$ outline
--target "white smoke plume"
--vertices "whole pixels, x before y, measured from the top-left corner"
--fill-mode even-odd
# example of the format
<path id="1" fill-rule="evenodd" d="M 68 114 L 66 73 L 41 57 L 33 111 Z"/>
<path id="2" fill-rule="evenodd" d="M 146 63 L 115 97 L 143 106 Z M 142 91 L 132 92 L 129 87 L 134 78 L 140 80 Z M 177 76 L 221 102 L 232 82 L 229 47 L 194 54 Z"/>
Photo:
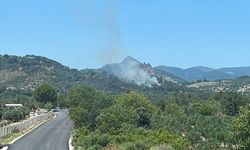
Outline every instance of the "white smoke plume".
<path id="1" fill-rule="evenodd" d="M 119 78 L 126 81 L 136 83 L 134 84 L 141 85 L 145 85 L 149 87 L 152 87 L 152 85 L 159 85 L 159 84 L 156 77 L 151 75 L 150 73 L 145 70 L 145 68 L 141 67 L 141 63 L 136 61 L 131 58 L 126 58 L 123 62 L 118 64 L 114 64 L 108 65 L 109 72 L 111 72 Z"/>
<path id="2" fill-rule="evenodd" d="M 98 47 L 97 45 L 98 50 L 96 56 L 97 61 L 101 64 L 105 64 L 115 62 L 119 60 L 122 52 L 122 46 L 121 33 L 118 21 L 118 9 L 117 0 L 84 0 L 83 3 L 83 12 L 82 16 L 84 24 L 88 26 L 88 28 L 91 28 L 91 32 L 97 36 L 97 40 L 98 38 L 102 38 L 98 40 L 102 42 L 97 42 Z"/>

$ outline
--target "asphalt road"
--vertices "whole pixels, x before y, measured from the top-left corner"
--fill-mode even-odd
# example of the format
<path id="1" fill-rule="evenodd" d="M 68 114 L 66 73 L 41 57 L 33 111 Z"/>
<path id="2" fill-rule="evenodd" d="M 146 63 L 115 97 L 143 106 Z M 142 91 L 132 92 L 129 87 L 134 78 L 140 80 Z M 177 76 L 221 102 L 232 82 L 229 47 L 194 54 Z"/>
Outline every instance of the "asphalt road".
<path id="1" fill-rule="evenodd" d="M 8 150 L 68 150 L 68 142 L 73 126 L 73 124 L 69 119 L 67 111 L 62 111 L 61 109 L 61 111 L 57 113 L 58 117 L 45 123 L 28 134 L 14 143 L 8 146 Z"/>

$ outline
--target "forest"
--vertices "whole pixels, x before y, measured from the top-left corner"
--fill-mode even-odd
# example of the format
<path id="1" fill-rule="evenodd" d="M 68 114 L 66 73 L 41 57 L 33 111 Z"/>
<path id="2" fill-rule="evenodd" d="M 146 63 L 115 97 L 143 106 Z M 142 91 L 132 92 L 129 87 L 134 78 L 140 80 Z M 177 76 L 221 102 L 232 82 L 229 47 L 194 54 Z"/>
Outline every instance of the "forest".
<path id="1" fill-rule="evenodd" d="M 127 83 L 113 75 L 97 70 L 90 69 L 78 70 L 70 69 L 58 63 L 43 57 L 33 56 L 18 57 L 14 56 L 5 55 L 0 57 L 1 59 L 0 109 L 0 118 L 7 120 L 11 123 L 17 121 L 21 120 L 34 108 L 45 107 L 50 109 L 57 106 L 65 107 L 69 108 L 70 117 L 74 122 L 75 126 L 73 134 L 73 145 L 80 149 L 122 149 L 126 150 L 157 149 L 190 149 L 196 150 L 219 149 L 223 150 L 232 149 L 237 149 L 250 150 L 250 107 L 249 109 L 250 97 L 248 92 L 242 93 L 238 91 L 241 87 L 246 87 L 250 82 L 250 77 L 242 77 L 232 80 L 227 80 L 215 81 L 216 85 L 197 88 L 188 88 L 188 84 L 194 84 L 199 82 L 190 83 L 182 82 L 178 83 L 164 82 L 159 86 L 150 87 Z M 56 101 L 54 100 L 50 102 L 45 101 L 41 103 L 37 94 L 37 89 L 41 88 L 45 83 L 45 89 L 51 89 L 49 85 L 53 88 L 53 97 L 58 96 Z M 18 103 L 23 104 L 24 108 L 10 111 L 2 107 L 5 103 Z M 214 92 L 213 87 L 222 86 L 224 90 L 221 92 Z M 0 126 L 7 124 L 3 121 Z"/>
<path id="2" fill-rule="evenodd" d="M 74 139 L 73 144 L 79 149 L 105 149 L 109 150 L 118 149 L 130 150 L 163 149 L 175 149 L 179 150 L 192 149 L 196 150 L 219 149 L 241 149 L 245 150 L 250 149 L 249 137 L 250 123 L 250 105 L 249 107 L 250 97 L 234 92 L 213 93 L 209 94 L 181 92 L 172 94 L 162 95 L 164 99 L 158 100 L 138 92 L 130 92 L 113 95 L 85 86 L 81 86 L 71 90 L 66 99 L 66 103 L 69 108 L 70 118 L 75 122 Z"/>

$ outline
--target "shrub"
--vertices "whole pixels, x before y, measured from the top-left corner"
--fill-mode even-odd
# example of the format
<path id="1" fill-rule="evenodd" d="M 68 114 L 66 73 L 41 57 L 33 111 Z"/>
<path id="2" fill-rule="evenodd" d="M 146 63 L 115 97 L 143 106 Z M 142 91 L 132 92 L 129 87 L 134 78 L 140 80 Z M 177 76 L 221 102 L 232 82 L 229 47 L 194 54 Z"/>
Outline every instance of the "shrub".
<path id="1" fill-rule="evenodd" d="M 24 118 L 25 116 L 23 111 L 21 110 L 23 109 L 12 109 L 14 110 L 9 110 L 4 113 L 3 115 L 3 119 L 8 120 L 14 121 L 18 121 Z"/>
<path id="2" fill-rule="evenodd" d="M 242 150 L 249 150 L 250 148 L 250 105 L 246 105 L 248 106 L 242 107 L 240 109 L 240 113 L 237 119 L 235 119 L 232 126 L 232 130 L 231 135 L 233 142 L 235 145 L 237 149 Z"/>
<path id="3" fill-rule="evenodd" d="M 47 102 L 44 106 L 44 108 L 48 110 L 49 111 L 53 108 L 53 104 L 52 106 L 51 102 Z"/>
<path id="4" fill-rule="evenodd" d="M 0 112 L 0 120 L 1 120 L 3 115 L 1 109 Z"/>
<path id="5" fill-rule="evenodd" d="M 104 148 L 102 146 L 98 145 L 93 145 L 88 148 L 86 149 L 89 150 L 102 150 Z"/>
<path id="6" fill-rule="evenodd" d="M 94 149 L 94 148 L 96 149 L 100 147 L 104 147 L 107 146 L 107 145 L 110 141 L 110 139 L 108 135 L 106 134 L 104 134 L 98 131 L 94 131 L 96 132 L 91 132 L 87 135 L 86 136 L 82 136 L 78 137 L 78 141 L 77 139 L 76 144 L 77 146 L 81 146 L 85 148 L 83 149 L 90 149 L 88 148 Z M 92 146 L 96 145 L 95 146 L 95 147 Z M 77 133 L 80 134 L 82 133 Z"/>
<path id="7" fill-rule="evenodd" d="M 129 143 L 122 144 L 120 147 L 121 150 L 148 150 L 149 148 L 149 147 L 146 143 L 140 142 L 127 142 Z"/>
<path id="8" fill-rule="evenodd" d="M 151 150 L 175 150 L 172 146 L 164 144 L 161 145 L 155 146 L 154 146 L 149 149 Z"/>

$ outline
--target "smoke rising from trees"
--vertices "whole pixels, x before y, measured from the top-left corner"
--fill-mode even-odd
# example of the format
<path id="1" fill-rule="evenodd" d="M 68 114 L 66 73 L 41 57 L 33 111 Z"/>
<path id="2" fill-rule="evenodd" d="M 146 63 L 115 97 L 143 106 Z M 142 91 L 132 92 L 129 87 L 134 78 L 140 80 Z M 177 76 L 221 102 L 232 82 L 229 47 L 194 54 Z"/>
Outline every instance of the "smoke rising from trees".
<path id="1" fill-rule="evenodd" d="M 121 33 L 118 21 L 118 11 L 117 0 L 107 0 L 103 1 L 97 0 L 84 0 L 82 10 L 83 13 L 81 18 L 82 18 L 85 26 L 87 25 L 91 32 L 92 35 L 93 33 L 100 42 L 97 42 L 97 51 L 96 58 L 99 64 L 105 64 L 113 62 L 118 61 L 122 52 L 122 46 Z"/>

